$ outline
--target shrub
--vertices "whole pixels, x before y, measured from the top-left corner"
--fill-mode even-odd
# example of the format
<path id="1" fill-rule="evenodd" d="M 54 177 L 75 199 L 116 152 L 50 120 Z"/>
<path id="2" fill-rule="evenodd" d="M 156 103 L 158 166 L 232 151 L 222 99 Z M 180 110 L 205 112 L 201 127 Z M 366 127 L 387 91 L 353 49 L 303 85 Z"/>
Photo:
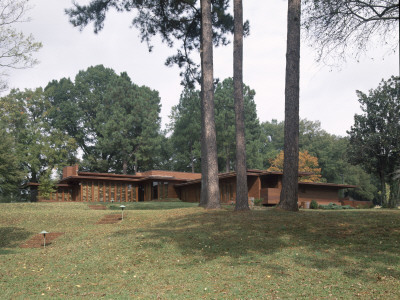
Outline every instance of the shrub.
<path id="1" fill-rule="evenodd" d="M 355 209 L 349 205 L 341 206 L 343 205 L 338 205 L 334 203 L 330 203 L 327 205 L 319 205 L 320 210 L 321 209 L 332 210 L 351 209 Z"/>
<path id="2" fill-rule="evenodd" d="M 262 204 L 263 198 L 258 198 L 260 199 L 255 199 L 254 202 L 254 206 L 262 206 Z"/>
<path id="3" fill-rule="evenodd" d="M 316 200 L 312 200 L 310 204 L 310 209 L 318 209 L 319 205 L 318 207 L 318 204 Z"/>

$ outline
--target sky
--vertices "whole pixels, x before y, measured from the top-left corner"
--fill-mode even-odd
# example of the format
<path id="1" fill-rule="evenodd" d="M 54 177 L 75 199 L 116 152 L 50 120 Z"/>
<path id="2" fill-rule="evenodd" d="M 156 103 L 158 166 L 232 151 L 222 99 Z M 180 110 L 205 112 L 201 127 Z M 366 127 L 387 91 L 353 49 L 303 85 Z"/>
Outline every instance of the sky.
<path id="1" fill-rule="evenodd" d="M 70 24 L 63 10 L 72 6 L 72 0 L 30 0 L 32 8 L 27 14 L 32 20 L 17 26 L 26 34 L 32 34 L 36 40 L 43 43 L 43 48 L 35 55 L 41 63 L 30 69 L 9 71 L 9 88 L 32 89 L 46 86 L 49 81 L 65 77 L 73 79 L 79 71 L 100 64 L 113 69 L 118 73 L 127 72 L 135 84 L 144 85 L 159 91 L 162 106 L 161 113 L 163 129 L 168 121 L 172 106 L 177 105 L 182 91 L 178 67 L 165 67 L 165 59 L 176 52 L 155 38 L 153 51 L 149 53 L 146 44 L 141 43 L 138 30 L 131 27 L 132 14 L 110 11 L 106 18 L 104 29 L 96 35 L 91 24 L 81 32 Z M 333 69 L 315 61 L 315 52 L 303 39 L 301 49 L 300 96 L 300 117 L 315 121 L 320 121 L 323 129 L 332 134 L 344 136 L 353 124 L 355 114 L 361 112 L 355 90 L 366 92 L 377 87 L 381 80 L 399 74 L 399 51 L 390 55 L 378 48 L 372 49 L 358 61 L 350 60 Z M 254 89 L 258 116 L 261 122 L 284 119 L 284 100 L 287 0 L 246 0 L 244 4 L 244 18 L 250 20 L 250 36 L 244 40 L 244 83 Z M 222 80 L 233 75 L 232 44 L 214 49 L 214 76 Z M 82 5 L 89 0 L 75 0 Z"/>

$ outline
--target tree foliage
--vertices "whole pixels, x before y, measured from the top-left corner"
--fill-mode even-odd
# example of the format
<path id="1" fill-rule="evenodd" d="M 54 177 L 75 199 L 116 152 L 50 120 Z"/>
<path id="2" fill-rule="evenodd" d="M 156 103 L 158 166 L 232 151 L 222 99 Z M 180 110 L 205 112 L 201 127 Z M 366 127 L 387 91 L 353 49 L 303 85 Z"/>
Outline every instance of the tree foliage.
<path id="1" fill-rule="evenodd" d="M 313 156 L 306 150 L 299 152 L 299 167 L 298 171 L 306 173 L 312 173 L 312 175 L 302 176 L 299 179 L 300 181 L 305 182 L 325 182 L 326 180 L 322 177 L 321 173 L 321 169 L 319 166 L 317 157 Z M 275 159 L 271 160 L 271 166 L 267 171 L 276 171 L 281 172 L 283 171 L 284 153 L 282 150 Z"/>
<path id="2" fill-rule="evenodd" d="M 18 188 L 23 180 L 24 175 L 20 167 L 21 162 L 17 152 L 17 148 L 15 140 L 10 133 L 9 134 L 1 121 L 0 122 L 0 141 L 1 139 L 0 148 L 0 201 L 3 198 L 12 198 L 18 196 Z"/>
<path id="3" fill-rule="evenodd" d="M 49 172 L 55 168 L 64 166 L 75 162 L 75 155 L 76 145 L 75 140 L 61 131 L 51 126 L 48 117 L 52 108 L 50 103 L 46 98 L 42 88 L 36 88 L 38 89 L 21 91 L 17 90 L 12 90 L 10 94 L 0 99 L 0 113 L 2 122 L 6 132 L 14 137 L 15 152 L 14 153 L 18 158 L 19 163 L 17 169 L 24 173 L 24 180 L 19 182 L 20 183 L 29 181 L 38 182 L 40 178 L 45 172 Z"/>
<path id="4" fill-rule="evenodd" d="M 358 188 L 346 191 L 347 194 L 358 200 L 373 201 L 377 195 L 376 182 L 375 178 L 366 172 L 359 166 L 352 165 L 349 161 L 347 151 L 349 140 L 347 137 L 342 137 L 330 134 L 323 130 L 319 121 L 312 121 L 305 119 L 301 119 L 299 127 L 299 146 L 300 152 L 308 151 L 310 155 L 315 156 L 321 169 L 322 178 L 331 183 L 357 185 Z M 262 130 L 261 139 L 262 145 L 261 152 L 264 158 L 263 164 L 265 169 L 271 168 L 271 163 L 283 148 L 283 132 L 284 122 L 279 122 L 273 120 L 270 122 L 263 122 L 261 125 Z"/>
<path id="5" fill-rule="evenodd" d="M 398 48 L 399 44 L 398 36 L 399 16 L 399 0 L 331 0 L 327 1 L 317 0 L 305 0 L 303 11 L 303 26 L 306 30 L 307 36 L 314 49 L 317 49 L 317 59 L 322 60 L 328 64 L 336 63 L 338 59 L 345 59 L 348 54 L 348 49 L 352 52 L 349 54 L 357 58 L 360 54 L 365 52 L 369 46 L 375 44 L 393 51 Z"/>
<path id="6" fill-rule="evenodd" d="M 4 90 L 6 87 L 6 81 L 4 77 L 7 76 L 7 69 L 13 68 L 16 69 L 22 69 L 32 67 L 39 62 L 34 58 L 34 54 L 42 47 L 41 43 L 35 41 L 32 35 L 27 36 L 13 27 L 16 24 L 21 22 L 28 21 L 26 14 L 29 9 L 28 0 L 0 0 L 0 69 L 0 90 Z"/>
<path id="7" fill-rule="evenodd" d="M 160 149 L 160 100 L 158 92 L 144 86 L 140 87 L 132 83 L 126 72 L 118 75 L 111 69 L 99 65 L 80 72 L 75 76 L 75 82 L 65 78 L 50 82 L 46 88 L 46 94 L 54 109 L 50 116 L 53 126 L 65 132 L 74 137 L 83 153 L 82 167 L 92 171 L 107 172 L 111 171 L 118 172 L 135 172 L 139 170 L 151 169 L 155 165 L 154 154 Z"/>
<path id="8" fill-rule="evenodd" d="M 179 104 L 173 107 L 170 116 L 171 122 L 169 125 L 169 130 L 172 131 L 171 139 L 172 147 L 172 158 L 174 169 L 182 171 L 201 172 L 200 158 L 201 154 L 201 114 L 200 91 L 186 89 L 181 93 Z"/>
<path id="9" fill-rule="evenodd" d="M 200 122 L 201 118 L 200 97 L 200 92 L 193 90 L 184 90 L 181 96 L 179 104 L 173 107 L 171 115 L 171 122 L 168 129 L 172 131 L 171 140 L 174 149 L 172 155 L 175 168 L 182 171 L 200 171 L 200 143 L 201 133 Z M 235 128 L 234 99 L 233 95 L 234 91 L 232 78 L 228 78 L 217 84 L 215 91 L 215 118 L 217 135 L 218 155 L 219 172 L 227 172 L 235 170 Z M 256 105 L 254 101 L 255 91 L 245 84 L 243 85 L 246 147 L 247 164 L 248 168 L 262 168 L 262 162 L 263 158 L 260 152 L 260 124 L 257 116 Z"/>
<path id="10" fill-rule="evenodd" d="M 361 165 L 366 171 L 376 175 L 380 181 L 380 189 L 382 196 L 382 202 L 386 205 L 394 207 L 394 197 L 390 194 L 390 202 L 386 204 L 386 184 L 392 185 L 393 180 L 390 174 L 394 173 L 395 168 L 400 162 L 400 105 L 399 94 L 400 84 L 399 77 L 392 76 L 388 81 L 383 80 L 375 90 L 370 90 L 368 95 L 358 90 L 357 93 L 363 114 L 356 114 L 354 117 L 354 124 L 348 132 L 350 139 L 349 151 L 348 155 L 352 163 Z"/>

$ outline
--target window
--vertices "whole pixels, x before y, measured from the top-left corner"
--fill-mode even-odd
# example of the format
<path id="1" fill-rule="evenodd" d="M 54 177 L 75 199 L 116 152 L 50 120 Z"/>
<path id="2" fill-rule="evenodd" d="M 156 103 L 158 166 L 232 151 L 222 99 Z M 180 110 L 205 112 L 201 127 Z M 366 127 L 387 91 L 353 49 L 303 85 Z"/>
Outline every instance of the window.
<path id="1" fill-rule="evenodd" d="M 151 199 L 158 199 L 158 182 L 153 182 L 152 184 L 152 188 Z"/>

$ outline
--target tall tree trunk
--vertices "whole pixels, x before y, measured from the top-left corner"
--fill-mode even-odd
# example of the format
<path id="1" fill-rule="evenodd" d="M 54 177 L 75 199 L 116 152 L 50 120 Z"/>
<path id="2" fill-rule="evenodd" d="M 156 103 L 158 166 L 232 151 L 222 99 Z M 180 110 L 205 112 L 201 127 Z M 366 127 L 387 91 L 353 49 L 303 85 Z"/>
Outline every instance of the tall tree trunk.
<path id="1" fill-rule="evenodd" d="M 202 149 L 207 148 L 205 152 L 207 166 L 205 171 L 202 170 L 202 185 L 204 182 L 205 188 L 201 191 L 206 193 L 207 202 L 206 207 L 208 209 L 215 209 L 220 208 L 219 181 L 218 176 L 218 170 L 217 153 L 214 104 L 213 59 L 213 45 L 212 36 L 213 38 L 211 11 L 211 0 L 201 0 L 202 14 L 202 81 L 203 85 L 202 100 L 203 121 L 202 122 L 203 127 L 202 142 Z"/>
<path id="2" fill-rule="evenodd" d="M 281 209 L 292 211 L 298 211 L 298 168 L 299 148 L 298 144 L 299 138 L 299 91 L 300 69 L 300 28 L 301 6 L 301 0 L 288 0 L 288 17 L 286 65 L 285 100 L 285 116 L 284 139 L 284 158 L 283 175 L 282 190 L 280 196 L 280 201 L 278 205 Z"/>
<path id="3" fill-rule="evenodd" d="M 208 200 L 207 190 L 206 188 L 207 184 L 206 180 L 207 178 L 206 173 L 207 175 L 207 148 L 205 142 L 205 129 L 204 131 L 205 125 L 204 120 L 205 120 L 203 100 L 204 96 L 204 83 L 203 76 L 201 76 L 201 89 L 200 93 L 201 103 L 201 174 L 202 172 L 201 181 L 201 189 L 199 206 L 206 207 Z M 201 48 L 200 55 L 201 64 L 202 64 L 203 58 L 203 25 L 201 22 L 201 27 L 200 50 Z M 202 4 L 200 9 L 203 10 Z"/>
<path id="4" fill-rule="evenodd" d="M 234 90 L 235 112 L 236 138 L 236 201 L 235 210 L 249 210 L 248 199 L 247 174 L 246 158 L 245 137 L 244 112 L 243 85 L 243 7 L 242 0 L 234 0 L 234 51 L 233 56 Z"/>

